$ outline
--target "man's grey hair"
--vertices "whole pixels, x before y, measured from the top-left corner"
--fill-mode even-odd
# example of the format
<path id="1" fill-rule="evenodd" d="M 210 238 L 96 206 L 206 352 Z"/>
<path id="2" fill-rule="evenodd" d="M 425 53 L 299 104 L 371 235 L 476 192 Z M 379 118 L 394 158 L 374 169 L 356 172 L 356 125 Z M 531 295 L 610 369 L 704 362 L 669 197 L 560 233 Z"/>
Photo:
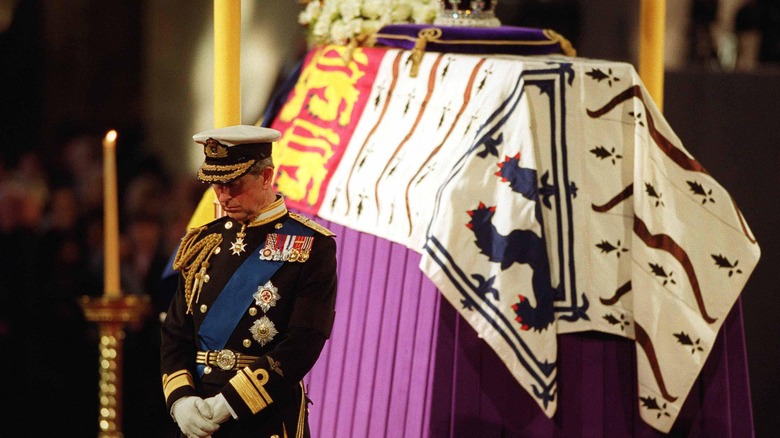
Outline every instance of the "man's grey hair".
<path id="1" fill-rule="evenodd" d="M 271 156 L 265 158 L 254 163 L 254 164 L 247 173 L 252 175 L 257 176 L 261 174 L 263 170 L 267 167 L 274 168 L 273 160 Z"/>

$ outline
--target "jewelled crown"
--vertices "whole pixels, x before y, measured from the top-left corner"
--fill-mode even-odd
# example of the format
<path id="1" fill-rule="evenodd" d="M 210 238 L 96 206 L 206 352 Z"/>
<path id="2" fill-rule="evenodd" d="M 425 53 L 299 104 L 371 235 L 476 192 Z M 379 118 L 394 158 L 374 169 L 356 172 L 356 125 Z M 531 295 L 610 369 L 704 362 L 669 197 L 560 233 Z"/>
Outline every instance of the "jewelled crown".
<path id="1" fill-rule="evenodd" d="M 497 27 L 501 25 L 500 21 L 495 15 L 495 7 L 498 2 L 497 0 L 478 1 L 458 0 L 439 0 L 440 9 L 434 21 L 434 24 L 444 26 L 459 26 L 482 27 Z"/>

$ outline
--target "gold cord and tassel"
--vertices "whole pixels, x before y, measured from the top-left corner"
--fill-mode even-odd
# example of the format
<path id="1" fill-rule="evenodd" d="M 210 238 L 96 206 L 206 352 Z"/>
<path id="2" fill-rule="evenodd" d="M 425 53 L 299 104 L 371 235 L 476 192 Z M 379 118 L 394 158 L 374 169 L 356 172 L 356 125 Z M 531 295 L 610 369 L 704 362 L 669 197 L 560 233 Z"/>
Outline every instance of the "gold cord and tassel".
<path id="1" fill-rule="evenodd" d="M 427 42 L 438 40 L 442 34 L 442 30 L 439 28 L 434 27 L 422 29 L 418 33 L 418 37 L 415 41 L 415 45 L 412 50 L 411 57 L 412 64 L 410 70 L 410 77 L 417 77 L 421 60 L 423 56 Z"/>
<path id="2" fill-rule="evenodd" d="M 551 41 L 555 42 L 559 44 L 561 50 L 565 56 L 576 57 L 577 53 L 570 41 L 561 35 L 554 31 L 550 29 L 544 29 L 543 34 Z"/>
<path id="3" fill-rule="evenodd" d="M 197 302 L 206 276 L 206 272 L 209 266 L 208 260 L 222 241 L 222 235 L 215 233 L 211 234 L 199 240 L 197 240 L 205 227 L 192 230 L 184 237 L 175 257 L 173 264 L 173 268 L 182 272 L 185 280 L 184 284 L 185 288 L 185 299 L 187 303 L 187 313 L 192 314 L 192 303 Z"/>

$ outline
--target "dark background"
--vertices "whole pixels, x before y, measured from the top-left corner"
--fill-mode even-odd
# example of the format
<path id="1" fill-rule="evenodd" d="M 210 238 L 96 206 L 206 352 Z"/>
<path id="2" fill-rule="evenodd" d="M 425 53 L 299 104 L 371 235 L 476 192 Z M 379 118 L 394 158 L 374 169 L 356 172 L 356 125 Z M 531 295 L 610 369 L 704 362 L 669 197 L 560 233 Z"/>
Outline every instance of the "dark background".
<path id="1" fill-rule="evenodd" d="M 97 136 L 112 128 L 124 133 L 122 141 L 133 146 L 118 149 L 120 184 L 149 163 L 156 152 L 145 147 L 144 73 L 145 1 L 91 0 L 60 2 L 17 0 L 11 23 L 0 35 L 0 172 L 13 168 L 27 151 L 36 151 L 51 165 L 60 159 L 65 141 L 82 132 Z M 763 35 L 757 67 L 748 71 L 730 71 L 720 67 L 710 48 L 692 42 L 685 52 L 686 66 L 665 72 L 664 114 L 683 144 L 732 195 L 759 242 L 763 255 L 741 296 L 743 307 L 756 434 L 760 437 L 780 436 L 779 366 L 780 362 L 780 319 L 776 316 L 780 301 L 780 288 L 775 277 L 780 255 L 780 208 L 777 199 L 780 138 L 778 130 L 780 91 L 780 6 L 775 1 L 756 1 L 753 9 L 742 13 L 740 27 L 757 29 Z M 31 329 L 40 331 L 47 342 L 40 353 L 54 364 L 68 363 L 60 369 L 68 382 L 58 386 L 43 378 L 32 387 L 17 381 L 4 394 L 35 391 L 29 397 L 19 396 L 18 400 L 31 402 L 30 409 L 62 412 L 56 420 L 84 424 L 77 436 L 93 435 L 97 401 L 90 397 L 98 389 L 80 383 L 95 378 L 95 331 L 76 317 L 70 319 L 40 311 L 50 302 L 45 298 L 34 304 L 26 303 Z M 570 39 L 580 56 L 635 63 L 638 1 L 621 2 L 602 0 L 501 0 L 496 11 L 503 24 L 553 29 Z M 157 378 L 140 373 L 129 376 L 126 421 L 133 424 L 125 430 L 125 437 L 140 436 L 168 419 L 159 418 L 159 394 L 146 394 L 144 384 L 157 389 Z M 150 375 L 156 374 L 156 347 L 138 341 L 142 333 L 128 338 L 128 369 L 143 369 Z M 690 28 L 711 22 L 716 1 L 693 0 Z M 20 248 L 2 248 L 4 270 L 0 274 L 14 275 L 12 261 L 19 258 Z M 1 290 L 0 317 L 10 314 L 18 300 L 10 290 Z M 29 372 L 9 366 L 0 370 L 9 374 Z M 100 283 L 94 283 L 84 294 L 99 294 Z M 63 395 L 84 401 L 80 404 L 63 401 Z M 1 336 L 2 347 L 18 347 Z M 40 266 L 39 275 L 48 275 L 46 266 Z M 57 317 L 72 324 L 56 325 Z M 87 343 L 77 337 L 80 333 L 87 334 Z M 291 0 L 298 11 L 303 7 Z"/>

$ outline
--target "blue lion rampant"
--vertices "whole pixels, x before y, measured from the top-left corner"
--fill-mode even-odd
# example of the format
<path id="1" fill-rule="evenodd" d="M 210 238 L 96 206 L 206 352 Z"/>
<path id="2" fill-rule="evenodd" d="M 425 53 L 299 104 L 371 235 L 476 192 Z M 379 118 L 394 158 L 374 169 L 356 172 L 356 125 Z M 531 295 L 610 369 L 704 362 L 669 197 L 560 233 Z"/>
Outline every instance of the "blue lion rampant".
<path id="1" fill-rule="evenodd" d="M 554 301 L 556 294 L 551 284 L 549 263 L 544 239 L 531 230 L 515 229 L 506 235 L 501 235 L 491 221 L 496 211 L 496 206 L 487 206 L 481 201 L 476 209 L 467 211 L 471 219 L 466 225 L 474 234 L 476 238 L 475 243 L 482 254 L 486 255 L 491 262 L 499 263 L 502 270 L 506 270 L 514 263 L 527 264 L 532 268 L 533 272 L 531 285 L 536 306 L 532 306 L 524 294 L 518 294 L 519 301 L 512 306 L 516 314 L 516 321 L 521 324 L 521 329 L 541 331 L 547 328 L 554 320 Z M 532 169 L 519 168 L 519 154 L 511 158 L 507 157 L 505 161 L 499 164 L 500 169 L 496 174 L 504 182 L 508 182 L 513 191 L 532 201 L 538 200 L 536 185 L 536 171 Z M 541 222 L 540 208 L 537 202 L 535 208 L 537 219 Z"/>

